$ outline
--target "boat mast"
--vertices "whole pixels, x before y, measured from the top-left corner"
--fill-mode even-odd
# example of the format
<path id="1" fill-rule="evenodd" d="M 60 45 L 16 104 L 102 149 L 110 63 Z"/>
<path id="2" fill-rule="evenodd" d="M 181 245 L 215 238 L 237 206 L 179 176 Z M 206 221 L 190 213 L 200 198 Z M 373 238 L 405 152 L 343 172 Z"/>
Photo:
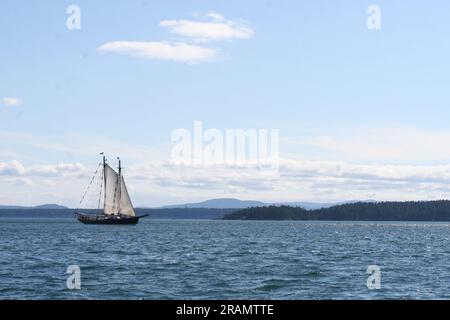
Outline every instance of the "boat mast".
<path id="1" fill-rule="evenodd" d="M 120 214 L 120 207 L 121 191 L 122 179 L 121 166 L 121 162 L 120 157 L 117 157 L 118 161 L 118 185 L 119 189 L 118 196 L 119 201 L 118 202 L 118 209 L 117 213 Z"/>
<path id="2" fill-rule="evenodd" d="M 103 152 L 99 154 L 103 156 L 103 181 L 105 190 L 104 194 L 104 198 L 103 209 L 105 209 L 106 201 L 106 157 Z"/>

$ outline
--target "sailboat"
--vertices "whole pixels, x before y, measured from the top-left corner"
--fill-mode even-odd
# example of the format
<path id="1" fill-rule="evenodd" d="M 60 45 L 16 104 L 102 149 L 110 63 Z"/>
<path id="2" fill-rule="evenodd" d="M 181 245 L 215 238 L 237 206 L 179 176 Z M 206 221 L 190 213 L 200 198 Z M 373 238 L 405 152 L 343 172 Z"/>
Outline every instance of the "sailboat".
<path id="1" fill-rule="evenodd" d="M 140 218 L 147 216 L 145 215 L 137 216 L 134 210 L 125 182 L 122 174 L 121 161 L 119 157 L 118 173 L 106 162 L 106 158 L 103 154 L 103 174 L 102 185 L 100 194 L 99 205 L 103 192 L 103 212 L 95 214 L 86 214 L 79 212 L 74 213 L 79 221 L 85 224 L 137 224 Z"/>

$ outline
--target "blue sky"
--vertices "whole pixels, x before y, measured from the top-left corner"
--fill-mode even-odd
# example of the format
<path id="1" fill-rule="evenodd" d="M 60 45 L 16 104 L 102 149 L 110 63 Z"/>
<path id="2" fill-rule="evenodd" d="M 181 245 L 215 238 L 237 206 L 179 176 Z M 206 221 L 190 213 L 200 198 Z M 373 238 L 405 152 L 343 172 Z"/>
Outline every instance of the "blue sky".
<path id="1" fill-rule="evenodd" d="M 119 152 L 129 169 L 129 183 L 137 205 L 157 205 L 225 196 L 263 200 L 310 200 L 315 201 L 355 199 L 432 199 L 445 197 L 448 192 L 447 164 L 450 159 L 448 119 L 450 115 L 450 42 L 449 3 L 445 1 L 372 1 L 42 1 L 38 4 L 22 1 L 2 1 L 0 5 L 0 100 L 0 203 L 31 204 L 50 202 L 75 205 L 98 159 L 98 152 L 105 151 L 113 157 Z M 275 181 L 221 167 L 198 170 L 165 166 L 170 154 L 172 132 L 179 127 L 191 129 L 195 120 L 200 120 L 209 128 L 280 128 L 281 178 Z M 123 51 L 124 41 L 134 44 L 185 44 L 199 52 L 206 49 L 213 57 L 193 61 L 172 59 L 165 56 L 136 56 L 136 51 Z M 187 34 L 182 21 L 229 25 L 237 33 L 224 38 L 213 31 L 207 39 Z M 81 30 L 68 30 L 66 9 L 73 3 L 81 8 Z M 368 5 L 377 5 L 381 10 L 381 30 L 369 30 L 366 26 Z M 172 21 L 169 26 L 161 21 Z"/>

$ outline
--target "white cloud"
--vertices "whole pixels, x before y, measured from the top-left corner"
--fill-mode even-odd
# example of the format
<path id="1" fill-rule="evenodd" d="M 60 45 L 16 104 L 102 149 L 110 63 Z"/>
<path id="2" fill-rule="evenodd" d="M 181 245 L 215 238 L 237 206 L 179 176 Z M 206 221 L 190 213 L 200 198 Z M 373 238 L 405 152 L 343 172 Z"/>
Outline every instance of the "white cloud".
<path id="1" fill-rule="evenodd" d="M 160 26 L 168 28 L 169 32 L 182 37 L 178 42 L 158 41 L 114 41 L 105 43 L 96 48 L 100 52 L 109 52 L 149 59 L 169 60 L 174 61 L 192 63 L 196 63 L 215 60 L 219 53 L 218 49 L 191 43 L 204 43 L 212 41 L 228 41 L 236 39 L 246 39 L 250 38 L 254 35 L 254 31 L 246 23 L 228 20 L 223 16 L 214 12 L 210 12 L 203 17 L 208 21 L 178 20 L 164 20 L 160 22 Z"/>
<path id="2" fill-rule="evenodd" d="M 171 33 L 181 36 L 191 38 L 198 42 L 219 41 L 224 41 L 238 39 L 246 39 L 251 38 L 254 34 L 254 30 L 245 24 L 225 19 L 222 15 L 212 12 L 211 12 L 205 16 L 213 21 L 172 20 L 164 20 L 160 22 L 160 26 L 168 28 Z"/>
<path id="3" fill-rule="evenodd" d="M 7 179 L 6 182 L 16 186 L 23 187 L 30 187 L 34 185 L 34 184 L 31 179 L 27 178 L 9 178 L 11 179 Z"/>
<path id="4" fill-rule="evenodd" d="M 270 201 L 287 201 L 310 200 L 320 201 L 347 200 L 375 198 L 381 200 L 398 200 L 440 198 L 445 198 L 450 189 L 450 165 L 431 165 L 427 166 L 397 165 L 361 165 L 340 161 L 320 161 L 296 159 L 282 159 L 280 165 L 280 177 L 269 177 L 262 175 L 257 166 L 197 165 L 177 165 L 167 162 L 151 162 L 130 166 L 127 172 L 128 180 L 132 181 L 137 186 L 137 190 L 154 190 L 159 189 L 176 194 L 208 197 L 231 196 L 243 198 Z"/>
<path id="5" fill-rule="evenodd" d="M 59 178 L 71 176 L 72 177 L 82 177 L 84 178 L 87 173 L 86 167 L 81 164 L 77 163 L 72 164 L 68 163 L 51 164 L 41 165 L 31 165 L 26 167 L 20 162 L 16 160 L 14 160 L 7 162 L 0 162 L 0 176 L 17 177 L 54 177 Z"/>
<path id="6" fill-rule="evenodd" d="M 165 42 L 153 42 L 125 41 L 115 41 L 106 43 L 97 48 L 98 51 L 105 52 L 110 52 L 133 56 L 150 59 L 154 59 L 178 61 L 191 63 L 195 63 L 214 60 L 218 56 L 218 51 L 219 50 L 185 43 L 175 43 L 173 44 Z"/>
<path id="7" fill-rule="evenodd" d="M 78 163 L 60 163 L 53 165 L 35 165 L 31 166 L 26 170 L 25 174 L 30 176 L 49 177 L 62 177 L 67 176 L 80 177 L 84 177 L 87 173 L 87 169 L 82 164 Z"/>
<path id="8" fill-rule="evenodd" d="M 20 107 L 24 104 L 22 100 L 18 98 L 12 97 L 5 97 L 1 99 L 1 103 L 6 106 L 16 107 Z"/>
<path id="9" fill-rule="evenodd" d="M 0 175 L 15 176 L 19 176 L 24 174 L 25 170 L 24 166 L 20 162 L 16 160 L 14 160 L 4 163 L 0 162 Z"/>
<path id="10" fill-rule="evenodd" d="M 223 15 L 213 12 L 208 12 L 210 13 L 206 14 L 207 17 L 211 18 L 216 21 L 225 21 L 225 17 Z"/>
<path id="11" fill-rule="evenodd" d="M 0 132 L 0 140 L 13 144 L 20 155 L 21 147 L 24 155 L 17 157 L 0 152 L 3 159 L 18 159 L 12 161 L 0 162 L 0 203 L 20 203 L 25 196 L 34 203 L 57 202 L 62 198 L 64 204 L 75 205 L 89 182 L 98 160 L 96 156 L 99 151 L 105 151 L 109 155 L 123 155 L 125 163 L 124 173 L 129 184 L 134 187 L 133 198 L 136 204 L 151 206 L 221 197 L 232 197 L 270 201 L 335 201 L 373 198 L 379 200 L 410 200 L 447 198 L 450 193 L 450 149 L 446 147 L 450 138 L 450 133 L 445 131 L 426 131 L 402 128 L 386 129 L 379 128 L 374 131 L 361 129 L 350 134 L 337 130 L 335 134 L 315 136 L 288 141 L 291 148 L 299 147 L 296 154 L 284 154 L 279 164 L 280 176 L 276 177 L 262 175 L 257 166 L 234 165 L 177 165 L 167 160 L 170 155 L 170 146 L 162 146 L 155 149 L 100 137 L 86 146 L 86 136 L 69 135 L 50 137 Z M 36 151 L 45 150 L 45 154 L 53 154 L 57 162 L 46 161 L 40 164 L 34 164 Z M 321 153 L 302 154 L 312 148 L 317 148 Z M 39 187 L 26 189 L 32 184 Z M 34 163 L 29 166 L 22 163 Z"/>
<path id="12" fill-rule="evenodd" d="M 137 200 L 136 205 L 155 206 L 165 204 L 161 202 L 168 194 L 175 196 L 169 202 L 175 202 L 187 199 L 191 200 L 222 197 L 234 197 L 270 201 L 294 201 L 307 200 L 318 201 L 365 200 L 369 198 L 380 200 L 411 200 L 447 198 L 450 191 L 450 165 L 431 165 L 425 166 L 413 165 L 362 165 L 339 161 L 319 161 L 296 159 L 282 159 L 280 165 L 280 177 L 270 177 L 262 175 L 257 166 L 201 165 L 178 165 L 165 161 L 151 161 L 136 163 L 127 163 L 124 173 L 128 184 L 134 187 L 132 197 Z M 78 163 L 42 164 L 25 166 L 17 160 L 4 163 L 0 163 L 0 190 L 7 192 L 3 197 L 7 203 L 22 203 L 17 195 L 21 194 L 34 203 L 42 203 L 43 196 L 47 201 L 56 202 L 63 197 L 66 205 L 75 205 L 89 182 L 95 165 L 88 168 Z M 25 189 L 33 185 L 40 188 Z M 56 199 L 48 198 L 52 193 Z M 99 193 L 95 191 L 92 199 Z"/>

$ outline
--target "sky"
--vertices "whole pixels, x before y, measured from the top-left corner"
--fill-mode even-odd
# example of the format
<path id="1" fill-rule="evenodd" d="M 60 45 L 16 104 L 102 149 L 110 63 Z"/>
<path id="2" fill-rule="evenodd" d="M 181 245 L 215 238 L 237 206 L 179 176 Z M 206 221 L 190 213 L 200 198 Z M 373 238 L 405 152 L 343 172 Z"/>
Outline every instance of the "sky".
<path id="1" fill-rule="evenodd" d="M 110 164 L 116 167 L 116 157 L 121 156 L 126 180 L 135 206 L 156 206 L 225 197 L 270 201 L 415 200 L 447 199 L 450 191 L 450 127 L 450 42 L 449 1 L 356 1 L 232 1 L 40 1 L 2 0 L 0 7 L 0 204 L 31 205 L 55 203 L 76 208 L 100 160 L 99 152 L 106 152 Z M 230 164 L 177 164 L 172 161 L 173 133 L 182 128 L 194 133 L 195 121 L 201 121 L 204 129 L 280 130 L 277 175 L 265 175 L 253 166 Z M 368 28 L 368 20 L 373 19 L 372 5 L 377 7 L 379 28 Z"/>

